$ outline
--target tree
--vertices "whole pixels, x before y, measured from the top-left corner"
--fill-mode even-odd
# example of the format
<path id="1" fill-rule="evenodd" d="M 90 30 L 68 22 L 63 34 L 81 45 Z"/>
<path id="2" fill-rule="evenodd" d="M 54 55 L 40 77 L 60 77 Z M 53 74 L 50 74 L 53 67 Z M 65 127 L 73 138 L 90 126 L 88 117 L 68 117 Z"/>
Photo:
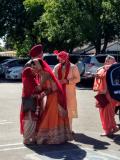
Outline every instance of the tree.
<path id="1" fill-rule="evenodd" d="M 42 37 L 42 41 L 47 42 L 47 49 L 49 46 L 49 50 L 59 49 L 60 50 L 64 49 L 70 52 L 74 49 L 73 48 L 81 44 L 82 44 L 83 40 L 80 23 L 80 15 L 81 13 L 79 9 L 77 1 L 73 0 L 49 0 L 48 2 L 47 0 L 44 6 L 45 11 L 43 15 L 42 14 L 42 18 L 35 23 L 35 30 L 39 30 L 39 36 Z"/>
<path id="2" fill-rule="evenodd" d="M 74 0 L 11 0 L 13 1 L 5 0 L 0 0 L 0 9 L 1 7 L 0 13 L 1 17 L 0 18 L 0 37 L 4 36 L 7 43 L 5 47 L 16 48 L 18 55 L 26 56 L 30 48 L 34 45 L 42 42 L 44 46 L 45 51 L 51 52 L 55 49 L 62 50 L 66 50 L 72 52 L 73 48 L 89 42 L 96 47 L 96 53 L 104 53 L 108 43 L 109 42 L 116 38 L 116 36 L 120 36 L 119 31 L 120 33 L 120 12 L 119 14 L 120 6 L 120 0 L 80 0 L 82 1 Z M 102 49 L 101 44 L 104 44 Z"/>
<path id="3" fill-rule="evenodd" d="M 0 0 L 0 16 L 1 14 L 0 21 L 0 37 L 5 36 L 11 37 L 12 40 L 16 42 L 17 41 L 22 41 L 24 37 L 25 20 L 25 10 L 23 4 L 23 0 L 11 0 L 13 1 L 5 0 Z"/>
<path id="4" fill-rule="evenodd" d="M 83 34 L 84 34 L 87 41 L 91 42 L 91 44 L 95 46 L 96 51 L 97 55 L 99 53 L 104 53 L 104 52 L 106 49 L 108 42 L 109 42 L 114 39 L 118 31 L 116 28 L 117 23 L 116 22 L 116 14 L 114 9 L 113 4 L 111 0 L 87 0 L 85 1 L 83 0 L 81 10 L 82 8 L 82 20 L 81 18 L 82 30 Z M 103 48 L 101 48 L 101 44 L 105 44 L 103 46 Z M 117 0 L 116 3 L 114 0 L 114 5 L 117 4 Z"/>

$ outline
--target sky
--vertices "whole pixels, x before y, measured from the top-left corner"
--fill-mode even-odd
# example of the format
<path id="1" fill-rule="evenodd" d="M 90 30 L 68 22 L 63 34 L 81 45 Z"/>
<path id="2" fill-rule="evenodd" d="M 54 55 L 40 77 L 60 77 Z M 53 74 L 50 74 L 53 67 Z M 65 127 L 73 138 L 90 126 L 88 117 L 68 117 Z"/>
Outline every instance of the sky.
<path id="1" fill-rule="evenodd" d="M 0 39 L 0 46 L 2 46 L 2 48 L 5 44 L 1 38 Z"/>

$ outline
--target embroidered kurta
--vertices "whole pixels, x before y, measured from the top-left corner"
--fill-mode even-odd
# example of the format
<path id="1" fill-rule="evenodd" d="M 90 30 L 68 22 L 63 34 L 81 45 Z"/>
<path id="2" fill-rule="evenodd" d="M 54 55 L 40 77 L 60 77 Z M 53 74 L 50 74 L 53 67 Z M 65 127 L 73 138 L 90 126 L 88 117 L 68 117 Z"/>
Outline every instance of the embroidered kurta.
<path id="1" fill-rule="evenodd" d="M 69 79 L 69 83 L 67 84 L 66 85 L 66 94 L 67 104 L 68 114 L 69 118 L 77 118 L 78 114 L 77 116 L 78 112 L 77 114 L 77 107 L 76 92 L 76 83 L 80 82 L 80 76 L 79 71 L 77 66 L 71 63 L 70 62 L 70 67 L 69 72 L 67 78 L 68 81 Z M 59 77 L 58 74 L 58 72 L 59 64 L 57 64 L 54 69 L 54 72 L 57 78 Z M 65 71 L 65 68 L 62 68 L 62 76 L 64 80 Z"/>

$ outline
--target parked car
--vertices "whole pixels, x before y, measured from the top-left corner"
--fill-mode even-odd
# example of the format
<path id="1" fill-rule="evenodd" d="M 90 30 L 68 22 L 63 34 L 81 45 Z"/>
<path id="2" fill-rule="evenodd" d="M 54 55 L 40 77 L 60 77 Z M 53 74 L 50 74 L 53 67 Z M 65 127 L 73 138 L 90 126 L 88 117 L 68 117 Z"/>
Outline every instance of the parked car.
<path id="1" fill-rule="evenodd" d="M 52 70 L 56 64 L 58 64 L 59 61 L 58 60 L 56 55 L 54 54 L 43 54 L 43 60 L 45 60 L 51 68 Z"/>
<path id="2" fill-rule="evenodd" d="M 8 56 L 0 56 L 0 63 L 3 63 L 5 60 L 10 59 L 14 59 L 14 57 Z"/>
<path id="3" fill-rule="evenodd" d="M 21 79 L 21 77 L 24 66 L 15 66 L 17 67 L 12 67 L 8 69 L 7 70 L 5 73 L 5 79 L 19 80 Z"/>
<path id="4" fill-rule="evenodd" d="M 94 78 L 95 75 L 98 68 L 103 66 L 103 65 L 105 61 L 105 57 L 106 59 L 107 54 L 102 55 L 104 54 L 101 54 L 97 55 L 88 55 L 84 58 L 82 62 L 83 62 L 84 66 L 84 74 L 82 76 L 83 79 L 87 79 Z M 113 55 L 118 63 L 119 61 L 120 63 L 120 55 Z"/>
<path id="5" fill-rule="evenodd" d="M 4 73 L 4 66 L 5 66 L 10 62 L 14 62 L 12 61 L 17 60 L 15 59 L 11 58 L 13 59 L 9 58 L 11 59 L 6 59 L 1 62 L 3 63 L 0 63 L 0 75 L 3 75 Z"/>
<path id="6" fill-rule="evenodd" d="M 80 55 L 72 54 L 70 54 L 69 58 L 70 62 L 77 65 L 80 73 L 81 75 L 84 71 L 84 65 L 82 61 L 80 61 Z M 49 65 L 52 69 L 53 69 L 55 65 L 59 63 L 59 62 L 56 55 L 54 54 L 44 54 L 43 56 L 43 60 L 45 60 Z"/>
<path id="7" fill-rule="evenodd" d="M 19 66 L 24 66 L 29 59 L 27 58 L 22 58 L 18 59 L 14 58 L 16 59 L 9 59 L 0 64 L 0 75 L 5 75 L 5 73 L 7 70 L 8 69 L 12 67 Z"/>

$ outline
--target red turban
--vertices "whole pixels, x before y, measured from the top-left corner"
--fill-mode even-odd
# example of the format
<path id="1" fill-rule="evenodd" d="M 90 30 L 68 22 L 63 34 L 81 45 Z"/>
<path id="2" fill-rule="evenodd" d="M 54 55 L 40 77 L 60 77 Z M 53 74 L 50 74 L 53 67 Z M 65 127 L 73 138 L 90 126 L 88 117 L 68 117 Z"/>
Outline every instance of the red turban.
<path id="1" fill-rule="evenodd" d="M 37 57 L 41 57 L 43 53 L 42 45 L 40 44 L 38 45 L 33 46 L 29 53 L 29 54 L 32 58 Z"/>
<path id="2" fill-rule="evenodd" d="M 62 51 L 58 53 L 58 58 L 60 58 L 66 61 L 69 59 L 69 53 L 65 52 L 66 51 Z"/>

